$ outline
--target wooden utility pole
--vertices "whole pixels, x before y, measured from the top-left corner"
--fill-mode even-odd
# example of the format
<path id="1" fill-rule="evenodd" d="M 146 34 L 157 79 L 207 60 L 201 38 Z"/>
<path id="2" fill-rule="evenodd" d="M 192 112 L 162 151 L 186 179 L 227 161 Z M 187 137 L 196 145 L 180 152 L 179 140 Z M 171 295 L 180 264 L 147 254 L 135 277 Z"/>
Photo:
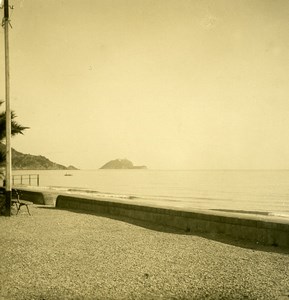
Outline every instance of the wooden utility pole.
<path id="1" fill-rule="evenodd" d="M 4 12 L 3 25 L 4 29 L 5 49 L 5 90 L 6 112 L 6 175 L 5 182 L 6 194 L 5 209 L 5 213 L 7 216 L 11 216 L 11 209 L 12 187 L 12 165 L 11 142 L 11 119 L 10 96 L 10 81 L 9 58 L 9 25 L 10 27 L 9 20 L 9 0 L 4 0 Z"/>

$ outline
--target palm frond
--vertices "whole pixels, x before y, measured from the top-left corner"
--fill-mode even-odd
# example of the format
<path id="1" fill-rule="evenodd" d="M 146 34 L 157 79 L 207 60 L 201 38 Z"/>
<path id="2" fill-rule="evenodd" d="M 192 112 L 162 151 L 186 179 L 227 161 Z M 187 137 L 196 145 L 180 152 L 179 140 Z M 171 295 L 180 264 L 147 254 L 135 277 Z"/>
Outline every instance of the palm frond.
<path id="1" fill-rule="evenodd" d="M 29 127 L 23 126 L 18 123 L 14 120 L 16 117 L 16 115 L 14 111 L 12 111 L 11 114 L 11 135 L 13 136 L 19 134 L 23 134 L 23 131 L 27 129 L 29 129 Z M 5 112 L 1 112 L 3 113 L 0 113 L 0 141 L 6 138 L 6 116 Z M 0 105 L 2 104 L 0 100 Z"/>

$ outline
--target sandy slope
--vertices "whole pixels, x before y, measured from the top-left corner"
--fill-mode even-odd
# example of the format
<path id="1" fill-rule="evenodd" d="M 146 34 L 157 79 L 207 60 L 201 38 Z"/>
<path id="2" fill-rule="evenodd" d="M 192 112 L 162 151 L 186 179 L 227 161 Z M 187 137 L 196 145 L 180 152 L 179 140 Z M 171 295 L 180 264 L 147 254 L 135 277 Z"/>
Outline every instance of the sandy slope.
<path id="1" fill-rule="evenodd" d="M 289 254 L 274 248 L 257 247 L 253 245 L 239 245 L 212 240 L 202 237 L 170 231 L 160 227 L 149 228 L 122 221 L 99 216 L 72 212 L 34 205 L 31 209 L 32 217 L 28 216 L 23 207 L 19 216 L 0 217 L 1 232 L 0 299 L 277 299 L 289 292 Z"/>

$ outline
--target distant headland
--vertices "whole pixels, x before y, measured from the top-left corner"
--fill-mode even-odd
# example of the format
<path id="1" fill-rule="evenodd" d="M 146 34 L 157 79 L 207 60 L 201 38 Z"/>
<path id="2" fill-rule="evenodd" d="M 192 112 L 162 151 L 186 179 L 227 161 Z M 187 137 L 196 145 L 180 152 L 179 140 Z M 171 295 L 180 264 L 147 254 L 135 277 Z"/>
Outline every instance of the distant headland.
<path id="1" fill-rule="evenodd" d="M 40 155 L 36 155 L 26 154 L 19 152 L 12 148 L 12 169 L 15 170 L 77 170 L 77 168 L 73 166 L 69 166 L 67 167 L 63 165 L 50 161 L 49 159 L 45 157 Z M 0 151 L 4 153 L 5 153 L 5 145 L 1 143 L 0 144 Z"/>
<path id="2" fill-rule="evenodd" d="M 132 162 L 127 159 L 116 159 L 108 162 L 99 169 L 147 169 L 147 167 L 145 166 L 134 166 Z"/>

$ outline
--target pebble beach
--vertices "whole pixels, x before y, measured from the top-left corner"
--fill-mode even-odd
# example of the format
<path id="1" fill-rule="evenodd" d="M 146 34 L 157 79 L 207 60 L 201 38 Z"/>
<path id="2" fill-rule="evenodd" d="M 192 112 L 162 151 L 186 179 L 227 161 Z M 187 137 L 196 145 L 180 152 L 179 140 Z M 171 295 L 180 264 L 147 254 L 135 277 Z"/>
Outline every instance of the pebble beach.
<path id="1" fill-rule="evenodd" d="M 289 249 L 281 249 L 225 239 L 213 239 L 208 236 L 200 236 L 177 231 L 172 229 L 141 223 L 135 223 L 125 219 L 115 219 L 105 216 L 62 210 L 46 206 L 34 205 L 30 207 L 31 217 L 27 213 L 24 206 L 16 217 L 14 209 L 11 217 L 0 217 L 1 232 L 0 299 L 155 299 L 289 299 Z"/>

